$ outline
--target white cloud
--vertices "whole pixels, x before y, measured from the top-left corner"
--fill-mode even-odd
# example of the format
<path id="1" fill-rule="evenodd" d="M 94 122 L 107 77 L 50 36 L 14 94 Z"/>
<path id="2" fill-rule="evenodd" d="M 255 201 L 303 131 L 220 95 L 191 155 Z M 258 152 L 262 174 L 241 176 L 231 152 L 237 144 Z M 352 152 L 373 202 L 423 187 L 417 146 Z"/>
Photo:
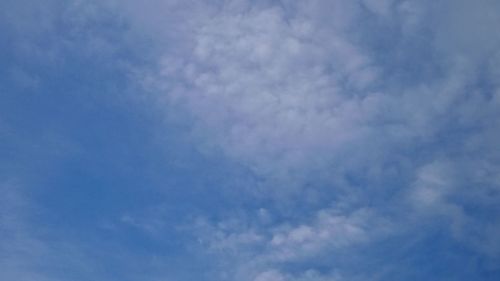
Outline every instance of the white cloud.
<path id="1" fill-rule="evenodd" d="M 305 257 L 313 257 L 324 251 L 337 248 L 343 248 L 370 242 L 382 236 L 394 232 L 389 222 L 374 214 L 372 210 L 361 209 L 349 214 L 344 214 L 336 210 L 321 210 L 311 224 L 301 225 L 289 228 L 274 230 L 272 237 L 269 243 L 272 248 L 271 258 L 280 261 L 284 261 L 298 259 Z"/>
<path id="2" fill-rule="evenodd" d="M 497 31 L 500 21 L 498 1 L 412 1 L 373 0 L 353 1 L 203 1 L 156 0 L 144 2 L 134 1 L 76 2 L 64 7 L 62 14 L 54 14 L 55 1 L 30 8 L 23 2 L 14 6 L 23 20 L 18 20 L 1 8 L 0 22 L 18 36 L 20 50 L 34 58 L 59 59 L 58 54 L 86 42 L 81 50 L 88 57 L 113 54 L 120 46 L 108 38 L 96 36 L 104 14 L 116 9 L 130 27 L 130 38 L 147 37 L 153 44 L 151 56 L 159 61 L 151 70 L 135 69 L 144 84 L 152 86 L 169 111 L 180 106 L 190 117 L 192 135 L 202 149 L 220 152 L 233 161 L 248 168 L 266 183 L 263 198 L 272 193 L 266 189 L 276 189 L 274 201 L 280 201 L 291 188 L 299 194 L 290 206 L 298 206 L 305 202 L 312 181 L 324 185 L 316 196 L 344 208 L 307 205 L 313 215 L 303 215 L 291 209 L 290 221 L 272 225 L 271 212 L 262 208 L 256 215 L 256 225 L 237 218 L 212 224 L 199 220 L 200 244 L 226 263 L 227 279 L 263 281 L 294 280 L 339 280 L 338 275 L 305 270 L 295 274 L 286 271 L 286 265 L 369 245 L 380 238 L 395 235 L 397 228 L 408 229 L 444 217 L 454 239 L 493 259 L 500 255 L 498 210 L 500 177 L 498 143 L 500 135 L 500 35 Z M 14 238 L 0 242 L 3 254 L 0 264 L 7 279 L 44 279 L 43 275 L 29 269 L 43 261 L 43 256 L 71 251 L 46 242 L 31 234 L 31 227 L 23 222 L 21 201 L 14 198 L 1 200 L 0 224 L 3 232 Z M 160 236 L 165 227 L 162 216 L 143 222 L 125 215 L 122 221 Z M 67 24 L 68 32 L 61 42 L 50 41 L 49 48 L 39 48 L 34 42 L 48 35 L 54 36 L 58 19 Z M 12 69 L 11 74 L 15 80 L 37 85 L 36 79 L 23 69 Z M 410 212 L 411 222 L 405 222 L 396 214 Z M 379 16 L 375 25 L 366 12 Z M 1 191 L 10 196 L 9 187 Z M 411 205 L 401 207 L 399 200 Z M 400 77 L 411 76 L 410 82 Z"/>
<path id="3" fill-rule="evenodd" d="M 498 173 L 493 171 L 498 169 L 497 165 L 493 166 L 481 160 L 477 161 L 470 159 L 471 163 L 467 163 L 463 158 L 455 162 L 436 162 L 428 164 L 421 168 L 412 190 L 409 194 L 410 200 L 414 203 L 416 208 L 423 216 L 445 218 L 454 238 L 464 243 L 468 246 L 493 258 L 500 259 L 500 241 L 497 237 L 497 232 L 500 226 L 500 221 L 495 217 L 479 217 L 469 210 L 472 206 L 479 210 L 487 210 L 493 214 L 500 211 L 498 207 L 494 206 L 499 199 L 498 192 L 500 188 L 498 184 Z"/>
<path id="4" fill-rule="evenodd" d="M 333 208 L 318 211 L 313 217 L 308 218 L 301 223 L 287 221 L 269 226 L 259 223 L 251 223 L 243 218 L 234 217 L 228 220 L 211 223 L 205 220 L 198 220 L 196 224 L 196 231 L 200 244 L 210 251 L 219 261 L 216 266 L 224 266 L 219 272 L 224 272 L 228 278 L 236 278 L 243 280 L 317 280 L 341 280 L 337 273 L 323 276 L 311 269 L 293 275 L 270 268 L 279 268 L 290 263 L 302 262 L 322 256 L 327 255 L 340 257 L 349 252 L 349 249 L 373 243 L 394 234 L 399 231 L 389 220 L 369 209 L 361 209 L 350 212 Z M 341 268 L 332 267 L 337 270 Z"/>
<path id="5" fill-rule="evenodd" d="M 240 261 L 243 268 L 252 272 L 256 280 L 289 280 L 289 273 L 278 270 L 266 271 L 259 261 L 265 260 L 278 264 L 318 256 L 324 249 L 346 248 L 369 242 L 378 235 L 390 235 L 393 223 L 399 223 L 404 230 L 433 220 L 436 214 L 447 218 L 454 238 L 489 256 L 498 255 L 498 240 L 493 235 L 498 228 L 497 221 L 472 213 L 468 207 L 473 205 L 490 212 L 499 212 L 493 205 L 499 197 L 489 198 L 486 194 L 497 194 L 499 183 L 496 142 L 500 133 L 498 98 L 500 73 L 496 63 L 487 63 L 486 58 L 497 61 L 499 38 L 495 29 L 499 16 L 494 1 L 475 3 L 464 1 L 445 1 L 435 4 L 430 1 L 318 1 L 282 1 L 277 6 L 264 1 L 254 5 L 249 1 L 229 1 L 227 5 L 214 5 L 205 13 L 196 7 L 186 22 L 176 17 L 176 23 L 184 26 L 181 40 L 167 46 L 155 70 L 142 77 L 145 83 L 157 87 L 159 97 L 169 108 L 180 107 L 192 117 L 193 135 L 203 149 L 220 152 L 233 161 L 248 168 L 260 178 L 270 182 L 265 187 L 277 189 L 277 202 L 292 188 L 304 197 L 310 187 L 307 183 L 317 181 L 327 186 L 319 192 L 327 198 L 355 198 L 350 202 L 332 202 L 347 205 L 351 210 L 336 213 L 336 209 L 314 206 L 317 216 L 302 224 L 274 226 L 270 231 L 247 225 L 223 229 L 212 225 L 202 239 L 210 250 L 228 249 L 232 258 L 241 251 L 256 258 L 257 262 Z M 392 208 L 411 213 L 412 222 L 404 222 L 396 215 L 387 221 L 377 214 Z M 374 26 L 366 16 L 367 11 L 386 18 L 383 24 Z M 400 206 L 400 201 L 412 203 L 408 206 Z M 273 192 L 258 190 L 265 196 Z M 370 204 L 370 208 L 352 203 Z M 331 196 L 336 191 L 343 196 Z"/>
<path id="6" fill-rule="evenodd" d="M 448 195 L 453 192 L 454 185 L 457 185 L 453 181 L 454 178 L 450 167 L 449 163 L 437 162 L 433 162 L 421 168 L 420 169 L 417 175 L 417 179 L 415 185 L 415 193 L 411 195 L 417 206 L 425 209 L 434 204 L 438 204 Z"/>
<path id="7" fill-rule="evenodd" d="M 353 96 L 354 92 L 367 89 L 378 74 L 367 56 L 339 32 L 332 33 L 305 16 L 288 17 L 283 10 L 276 8 L 261 9 L 250 9 L 247 13 L 235 14 L 223 9 L 218 16 L 207 21 L 192 34 L 193 48 L 192 56 L 180 59 L 167 54 L 162 61 L 162 71 L 159 79 L 165 81 L 169 99 L 180 103 L 195 117 L 197 130 L 202 131 L 203 141 L 209 140 L 209 144 L 220 148 L 231 158 L 243 163 L 264 177 L 283 179 L 300 175 L 310 167 L 314 169 L 328 161 L 317 155 L 329 158 L 335 157 L 336 147 L 366 135 L 363 125 L 371 108 L 366 108 L 375 97 L 366 98 Z"/>
<path id="8" fill-rule="evenodd" d="M 337 274 L 329 275 L 323 275 L 313 270 L 307 270 L 302 274 L 298 276 L 285 275 L 277 270 L 267 270 L 259 274 L 253 281 L 338 281 L 343 280 Z"/>

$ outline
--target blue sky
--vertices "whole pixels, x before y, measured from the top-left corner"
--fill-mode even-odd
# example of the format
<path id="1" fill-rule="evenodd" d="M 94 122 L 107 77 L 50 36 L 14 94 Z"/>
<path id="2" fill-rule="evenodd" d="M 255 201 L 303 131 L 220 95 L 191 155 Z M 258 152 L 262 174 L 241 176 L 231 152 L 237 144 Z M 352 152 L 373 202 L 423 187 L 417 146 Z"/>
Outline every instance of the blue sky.
<path id="1" fill-rule="evenodd" d="M 493 0 L 354 0 L 280 0 L 229 0 L 195 1 L 162 0 L 48 1 L 5 0 L 0 3 L 0 280 L 32 281 L 99 280 L 183 281 L 187 280 L 220 281 L 493 280 L 500 279 L 500 35 L 500 4 Z"/>

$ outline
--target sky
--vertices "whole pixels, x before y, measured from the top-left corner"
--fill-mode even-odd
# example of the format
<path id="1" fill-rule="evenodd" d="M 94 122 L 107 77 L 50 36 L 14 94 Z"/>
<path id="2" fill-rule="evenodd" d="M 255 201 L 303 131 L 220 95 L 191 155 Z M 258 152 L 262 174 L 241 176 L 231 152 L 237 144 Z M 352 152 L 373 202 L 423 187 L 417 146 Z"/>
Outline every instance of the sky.
<path id="1" fill-rule="evenodd" d="M 500 32 L 500 2 L 495 0 L 150 0 L 1 0 L 0 5 L 0 281 L 275 281 L 500 280 Z"/>

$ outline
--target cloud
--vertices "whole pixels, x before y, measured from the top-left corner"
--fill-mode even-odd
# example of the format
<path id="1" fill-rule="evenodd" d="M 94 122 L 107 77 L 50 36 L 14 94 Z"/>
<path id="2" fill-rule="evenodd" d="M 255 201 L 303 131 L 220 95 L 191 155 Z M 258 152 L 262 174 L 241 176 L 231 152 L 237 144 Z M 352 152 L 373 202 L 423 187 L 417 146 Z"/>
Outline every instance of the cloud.
<path id="1" fill-rule="evenodd" d="M 359 38 L 348 32 L 360 22 L 359 33 L 363 34 L 370 28 L 364 25 L 360 8 L 343 1 L 326 2 L 318 1 L 313 4 L 292 4 L 287 2 L 281 6 L 245 5 L 245 12 L 236 12 L 231 8 L 222 7 L 215 18 L 199 17 L 199 25 L 192 25 L 180 42 L 183 55 L 179 57 L 177 52 L 171 52 L 175 47 L 169 46 L 159 64 L 160 72 L 143 78 L 163 90 L 161 100 L 168 100 L 171 107 L 178 106 L 189 112 L 195 122 L 193 136 L 198 138 L 203 146 L 219 150 L 235 161 L 243 164 L 265 179 L 287 179 L 287 186 L 305 182 L 305 178 L 318 177 L 342 162 L 341 169 L 353 161 L 369 162 L 377 166 L 385 151 L 398 144 L 403 149 L 418 145 L 419 141 L 436 139 L 440 131 L 451 122 L 451 114 L 459 113 L 451 106 L 473 97 L 466 96 L 465 88 L 473 82 L 470 65 L 451 56 L 437 59 L 429 66 L 435 74 L 434 78 L 416 75 L 412 85 L 383 85 L 382 81 L 394 81 L 393 70 L 407 71 L 406 60 L 413 56 L 412 50 L 393 50 L 409 57 L 402 62 L 396 57 L 390 62 L 381 62 L 371 45 L 362 45 Z M 335 20 L 323 19 L 322 10 L 343 11 Z M 411 34 L 395 33 L 400 42 L 416 40 Z M 435 51 L 431 42 L 429 51 L 440 55 L 445 45 Z M 405 14 L 410 8 L 401 8 Z M 418 65 L 415 58 L 409 62 Z M 407 1 L 406 7 L 414 5 Z M 432 16 L 425 13 L 419 17 Z M 421 30 L 426 28 L 423 20 Z"/>
<path id="2" fill-rule="evenodd" d="M 480 3 L 473 3 L 469 1 L 446 1 L 441 4 L 438 11 L 445 11 L 442 16 L 437 18 L 436 40 L 438 47 L 443 48 L 453 56 L 460 56 L 471 63 L 481 63 L 486 57 L 498 52 L 500 41 L 500 36 L 494 31 L 496 26 L 500 23 L 500 17 L 498 13 L 494 12 L 500 8 L 498 1 L 487 0 Z"/>
<path id="3" fill-rule="evenodd" d="M 496 259 L 500 257 L 499 241 L 494 233 L 500 228 L 500 221 L 494 217 L 480 215 L 481 212 L 495 214 L 500 210 L 493 205 L 498 201 L 498 186 L 497 173 L 492 171 L 499 169 L 496 165 L 488 164 L 480 160 L 469 163 L 463 160 L 452 162 L 436 162 L 428 164 L 421 168 L 409 198 L 414 202 L 415 208 L 425 216 L 438 216 L 445 219 L 454 237 L 476 250 Z"/>
<path id="4" fill-rule="evenodd" d="M 284 275 L 278 271 L 274 270 L 269 270 L 261 273 L 252 281 L 283 281 L 287 280 L 292 281 L 335 281 L 343 280 L 337 275 L 327 276 L 322 275 L 314 270 L 309 270 L 300 276 L 296 276 Z"/>
<path id="5" fill-rule="evenodd" d="M 497 1 L 374 1 L 370 0 L 256 1 L 192 1 L 158 0 L 144 2 L 128 1 L 51 2 L 47 5 L 28 5 L 25 1 L 0 5 L 14 7 L 22 21 L 1 9 L 0 30 L 5 46 L 18 46 L 7 66 L 9 83 L 32 89 L 44 86 L 44 65 L 79 67 L 71 61 L 100 61 L 96 66 L 130 71 L 130 78 L 141 87 L 137 96 L 150 92 L 168 117 L 182 123 L 190 138 L 205 157 L 227 161 L 227 167 L 249 171 L 251 182 L 210 183 L 214 194 L 229 192 L 221 186 L 231 185 L 234 202 L 217 208 L 231 213 L 222 218 L 210 213 L 181 227 L 197 238 L 181 240 L 197 255 L 213 257 L 215 280 L 279 281 L 284 280 L 363 280 L 401 280 L 402 271 L 419 267 L 426 249 L 436 250 L 436 262 L 447 267 L 440 259 L 447 252 L 456 253 L 455 265 L 473 256 L 494 264 L 500 256 L 499 221 L 500 184 L 498 141 L 500 136 L 500 38 L 497 31 L 500 21 Z M 11 187 L 1 187 L 5 195 L 0 220 L 7 238 L 0 244 L 4 253 L 0 264 L 7 279 L 24 280 L 58 278 L 58 273 L 39 272 L 39 267 L 52 269 L 55 263 L 95 277 L 93 258 L 96 253 L 48 241 L 33 232 L 38 226 L 23 216 L 30 208 Z M 145 206 L 145 213 L 131 211 L 121 217 L 121 223 L 161 240 L 170 231 L 174 208 Z M 46 262 L 45 256 L 73 257 L 67 263 L 58 257 Z M 441 245 L 433 246 L 432 240 L 445 236 Z M 169 125 L 157 129 L 171 135 Z M 498 273 L 498 266 L 489 266 L 488 272 Z M 471 277 L 483 276 L 479 269 Z M 221 178 L 234 176 L 230 171 Z"/>
<path id="6" fill-rule="evenodd" d="M 320 210 L 312 217 L 307 218 L 301 223 L 291 221 L 269 224 L 261 221 L 253 222 L 240 217 L 233 217 L 223 221 L 210 222 L 205 219 L 197 220 L 194 230 L 202 247 L 206 247 L 218 261 L 214 266 L 222 267 L 214 278 L 239 278 L 239 280 L 310 280 L 314 277 L 323 280 L 321 274 L 312 269 L 307 269 L 291 275 L 286 272 L 282 274 L 277 270 L 268 270 L 273 267 L 278 269 L 292 263 L 307 263 L 315 260 L 340 258 L 347 253 L 353 254 L 352 250 L 384 239 L 400 231 L 390 220 L 370 209 L 361 209 L 351 212 L 334 208 Z M 342 270 L 341 266 L 332 266 L 331 273 L 325 275 L 326 280 L 331 280 L 326 277 L 332 274 L 332 280 L 340 280 L 337 272 Z"/>
<path id="7" fill-rule="evenodd" d="M 284 265 L 297 255 L 316 256 L 320 250 L 330 247 L 348 247 L 371 239 L 365 229 L 373 227 L 365 223 L 385 221 L 386 217 L 372 214 L 389 213 L 388 224 L 401 224 L 401 229 L 412 229 L 433 220 L 436 213 L 449 218 L 450 233 L 457 240 L 480 252 L 489 247 L 489 256 L 496 256 L 497 239 L 490 236 L 497 228 L 497 222 L 488 215 L 484 216 L 474 212 L 473 205 L 490 214 L 499 212 L 490 202 L 498 202 L 497 196 L 490 200 L 483 194 L 498 194 L 497 159 L 494 143 L 500 129 L 498 122 L 498 72 L 495 64 L 486 62 L 486 58 L 497 58 L 499 38 L 493 30 L 499 16 L 492 1 L 477 3 L 445 1 L 439 4 L 418 1 L 311 1 L 306 3 L 262 1 L 254 5 L 247 1 L 229 1 L 227 5 L 214 5 L 205 15 L 195 8 L 180 41 L 168 45 L 155 69 L 142 77 L 142 82 L 157 89 L 159 99 L 169 108 L 183 109 L 190 117 L 192 135 L 202 150 L 220 153 L 232 161 L 247 168 L 267 184 L 257 192 L 283 201 L 289 191 L 299 194 L 289 206 L 299 206 L 315 187 L 319 198 L 309 206 L 316 213 L 329 209 L 320 204 L 346 204 L 348 211 L 310 221 L 272 234 L 252 227 L 245 231 L 212 229 L 216 238 L 208 238 L 208 249 L 229 249 L 236 254 L 241 249 L 250 249 L 252 256 L 281 257 Z M 288 277 L 279 271 L 268 271 L 254 277 L 264 280 L 280 280 Z M 403 213 L 411 213 L 412 222 L 401 219 Z M 488 246 L 480 245 L 480 240 L 487 241 Z M 401 206 L 400 202 L 408 202 L 409 206 Z"/>
<path id="8" fill-rule="evenodd" d="M 290 19 L 283 10 L 277 8 L 251 9 L 246 13 L 237 14 L 224 10 L 215 18 L 206 22 L 197 30 L 193 32 L 193 56 L 181 58 L 165 55 L 161 62 L 162 70 L 159 78 L 168 89 L 168 99 L 180 104 L 194 116 L 197 133 L 202 135 L 206 145 L 218 147 L 229 157 L 243 163 L 259 174 L 267 178 L 285 178 L 300 174 L 309 167 L 315 168 L 328 160 L 316 156 L 335 157 L 336 147 L 367 135 L 363 124 L 377 96 L 368 98 L 352 96 L 349 89 L 355 92 L 367 88 L 377 75 L 377 71 L 365 54 L 340 34 L 326 34 L 327 30 L 301 15 Z"/>
<path id="9" fill-rule="evenodd" d="M 382 16 L 388 16 L 391 12 L 392 9 L 394 5 L 394 1 L 392 0 L 385 0 L 379 1 L 370 0 L 366 0 L 361 2 L 366 6 L 366 8 L 377 15 Z"/>

